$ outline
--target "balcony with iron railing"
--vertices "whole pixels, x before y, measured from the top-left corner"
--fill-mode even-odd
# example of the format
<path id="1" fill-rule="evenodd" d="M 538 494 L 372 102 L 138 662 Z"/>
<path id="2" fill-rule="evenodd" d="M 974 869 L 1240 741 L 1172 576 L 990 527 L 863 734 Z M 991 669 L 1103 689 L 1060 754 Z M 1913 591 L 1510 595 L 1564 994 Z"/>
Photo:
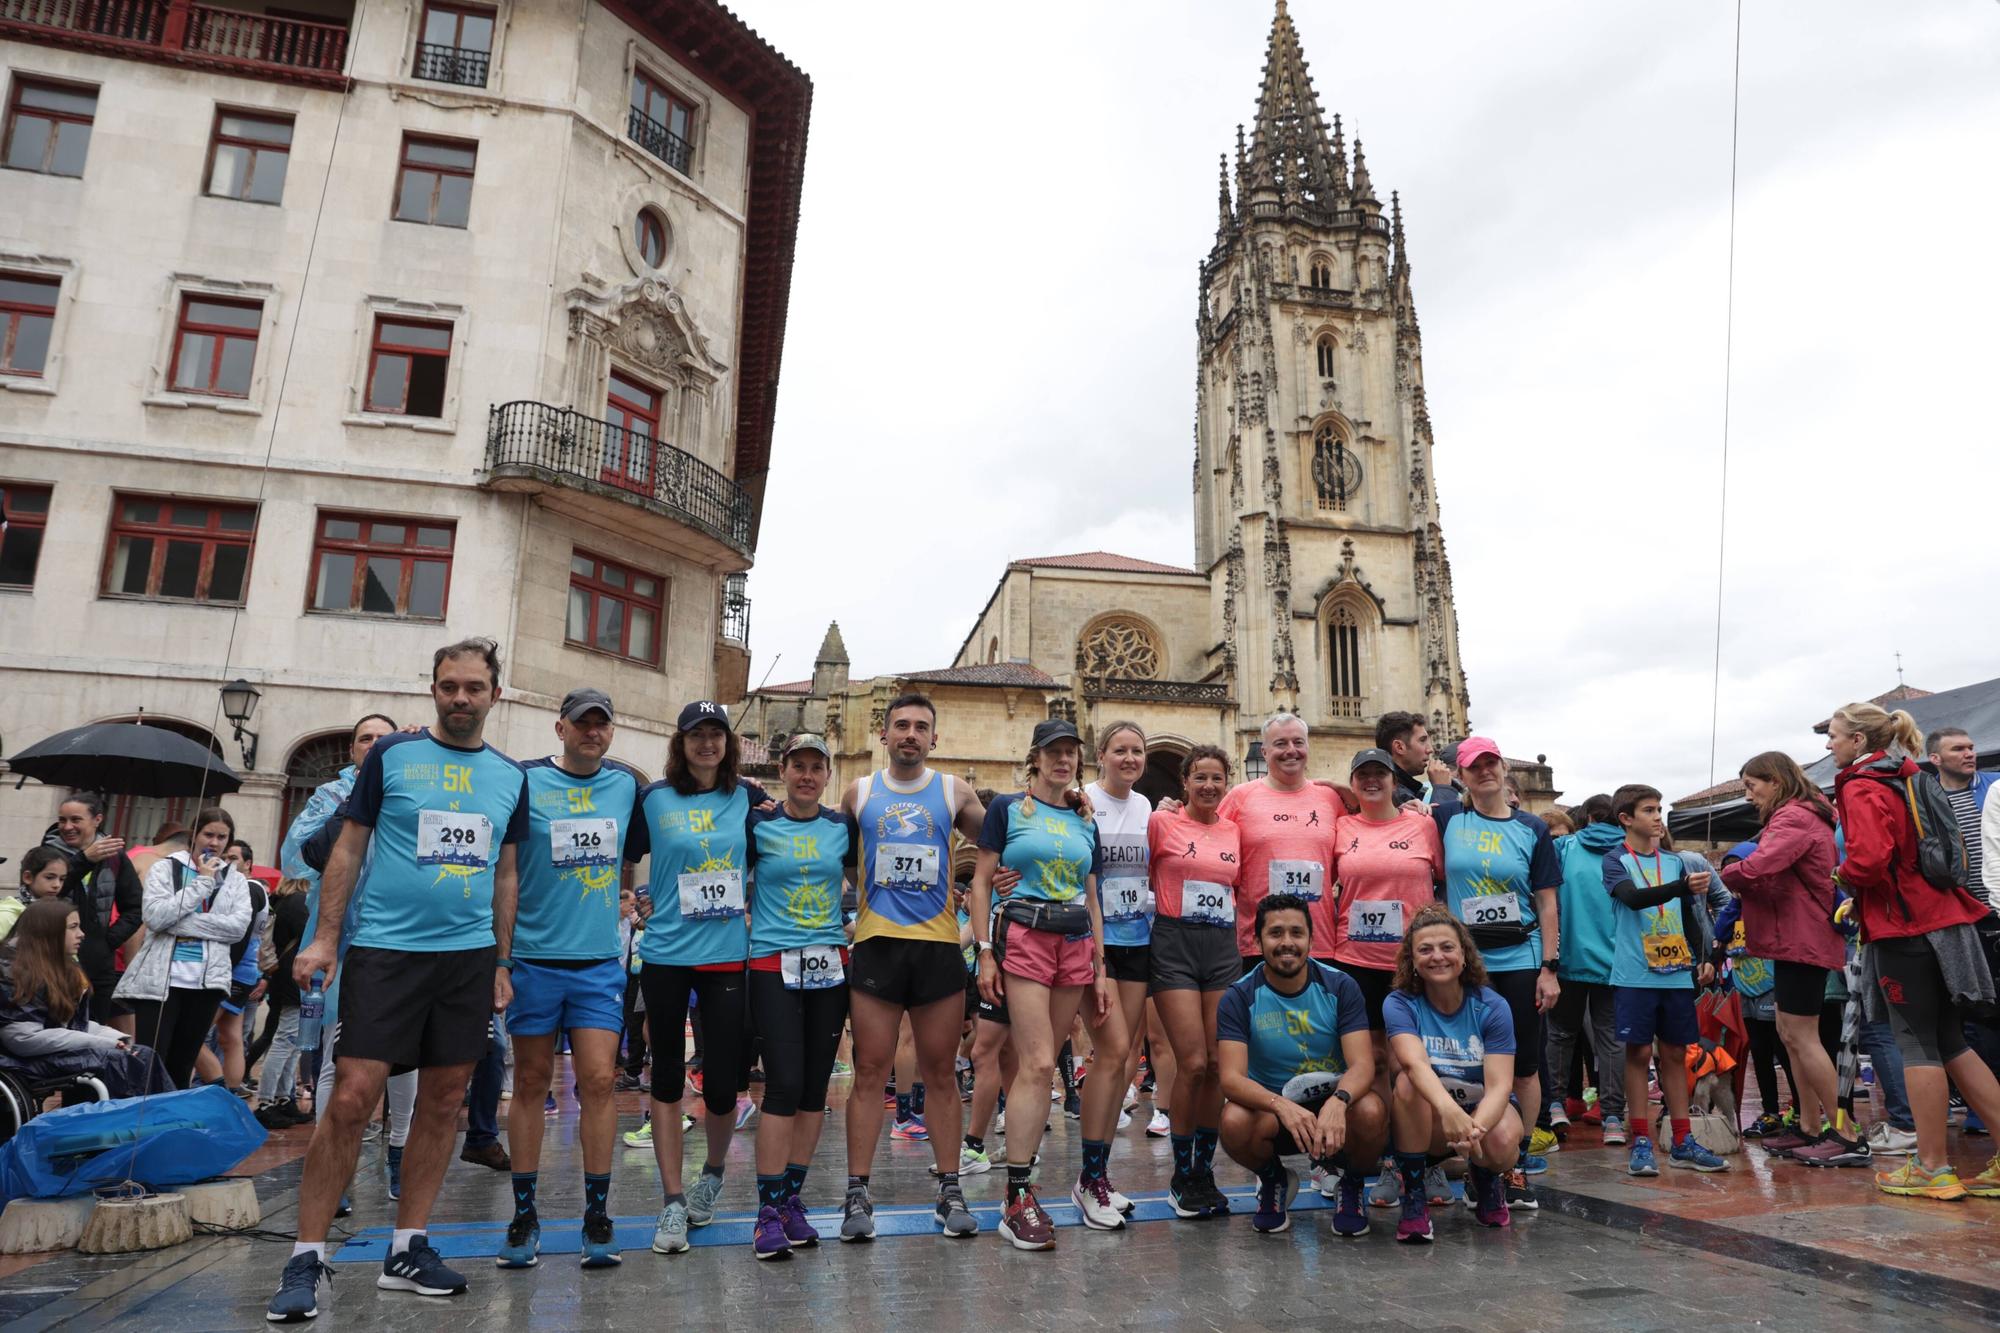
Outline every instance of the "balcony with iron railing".
<path id="1" fill-rule="evenodd" d="M 631 138 L 652 155 L 684 175 L 689 174 L 692 155 L 692 144 L 649 116 L 637 107 L 631 107 L 628 116 L 628 132 Z"/>
<path id="2" fill-rule="evenodd" d="M 614 531 L 631 528 L 637 511 L 666 522 L 645 525 L 652 539 L 714 568 L 746 569 L 752 552 L 753 503 L 749 494 L 721 472 L 683 450 L 624 427 L 540 402 L 514 401 L 491 408 L 483 481 L 498 490 L 544 494 L 552 504 Z"/>
<path id="3" fill-rule="evenodd" d="M 0 0 L 0 34 L 39 43 L 324 87 L 343 87 L 349 33 L 345 25 L 245 12 L 186 0 Z"/>
<path id="4" fill-rule="evenodd" d="M 412 77 L 421 80 L 446 83 L 468 87 L 483 88 L 487 86 L 490 62 L 490 52 L 447 45 L 420 43 L 417 48 Z"/>

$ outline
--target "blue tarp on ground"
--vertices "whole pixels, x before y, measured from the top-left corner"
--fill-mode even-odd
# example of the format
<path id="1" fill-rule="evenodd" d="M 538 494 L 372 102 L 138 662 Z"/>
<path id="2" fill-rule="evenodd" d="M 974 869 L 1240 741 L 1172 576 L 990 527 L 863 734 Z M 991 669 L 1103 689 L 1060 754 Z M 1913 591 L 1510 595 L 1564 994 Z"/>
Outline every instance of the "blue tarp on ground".
<path id="1" fill-rule="evenodd" d="M 264 1143 L 268 1133 L 243 1101 L 217 1084 L 196 1089 L 64 1108 L 34 1118 L 0 1149 L 0 1206 L 15 1197 L 50 1198 L 79 1195 L 130 1179 L 156 1189 L 206 1180 L 234 1168 Z"/>

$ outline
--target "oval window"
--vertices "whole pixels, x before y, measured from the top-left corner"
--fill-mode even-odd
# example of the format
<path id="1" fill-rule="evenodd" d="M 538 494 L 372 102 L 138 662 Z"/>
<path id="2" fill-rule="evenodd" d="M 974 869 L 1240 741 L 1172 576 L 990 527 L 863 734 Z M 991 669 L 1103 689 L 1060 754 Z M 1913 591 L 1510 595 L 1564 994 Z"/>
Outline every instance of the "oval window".
<path id="1" fill-rule="evenodd" d="M 650 268 L 658 269 L 664 261 L 666 250 L 666 228 L 661 218 L 652 209 L 641 209 L 637 216 L 635 234 L 638 251 L 645 264 Z"/>

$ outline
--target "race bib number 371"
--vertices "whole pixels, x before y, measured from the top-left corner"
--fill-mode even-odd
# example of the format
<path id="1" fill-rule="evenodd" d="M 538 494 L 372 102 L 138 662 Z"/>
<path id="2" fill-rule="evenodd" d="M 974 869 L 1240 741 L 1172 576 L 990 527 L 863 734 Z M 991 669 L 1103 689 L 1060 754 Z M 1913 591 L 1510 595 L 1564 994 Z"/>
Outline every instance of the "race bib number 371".
<path id="1" fill-rule="evenodd" d="M 934 887 L 938 881 L 939 849 L 935 844 L 885 843 L 876 846 L 874 857 L 874 883 L 879 887 L 907 889 Z"/>

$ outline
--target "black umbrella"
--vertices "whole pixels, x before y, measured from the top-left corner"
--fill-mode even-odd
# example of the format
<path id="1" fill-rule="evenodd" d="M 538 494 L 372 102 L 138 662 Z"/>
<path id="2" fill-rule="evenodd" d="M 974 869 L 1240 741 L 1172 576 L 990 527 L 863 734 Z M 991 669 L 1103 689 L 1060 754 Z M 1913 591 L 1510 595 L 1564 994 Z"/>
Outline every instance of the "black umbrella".
<path id="1" fill-rule="evenodd" d="M 163 727 L 128 723 L 100 723 L 60 732 L 22 750 L 8 761 L 13 772 L 51 785 L 123 795 L 171 797 L 234 793 L 242 781 L 212 750 L 175 731 Z"/>

